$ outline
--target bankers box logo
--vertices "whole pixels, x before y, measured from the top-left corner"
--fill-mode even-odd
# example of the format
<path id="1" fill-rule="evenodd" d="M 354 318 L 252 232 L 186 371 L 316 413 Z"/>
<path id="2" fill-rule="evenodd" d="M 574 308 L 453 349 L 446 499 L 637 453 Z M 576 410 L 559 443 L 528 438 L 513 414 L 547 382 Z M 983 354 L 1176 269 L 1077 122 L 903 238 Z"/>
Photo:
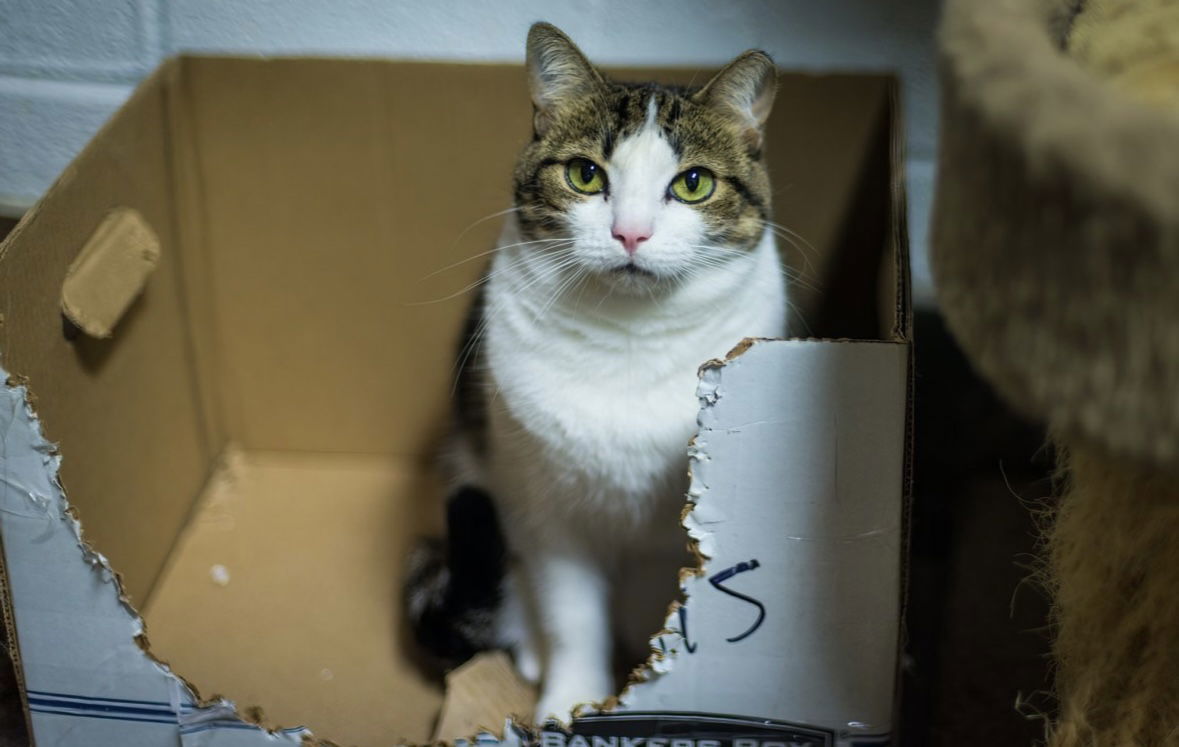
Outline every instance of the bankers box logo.
<path id="1" fill-rule="evenodd" d="M 700 714 L 642 713 L 629 712 L 581 717 L 574 722 L 572 732 L 543 731 L 533 744 L 537 747 L 887 747 L 889 740 L 887 735 L 857 737 L 837 740 L 835 734 L 828 730 L 767 720 Z"/>

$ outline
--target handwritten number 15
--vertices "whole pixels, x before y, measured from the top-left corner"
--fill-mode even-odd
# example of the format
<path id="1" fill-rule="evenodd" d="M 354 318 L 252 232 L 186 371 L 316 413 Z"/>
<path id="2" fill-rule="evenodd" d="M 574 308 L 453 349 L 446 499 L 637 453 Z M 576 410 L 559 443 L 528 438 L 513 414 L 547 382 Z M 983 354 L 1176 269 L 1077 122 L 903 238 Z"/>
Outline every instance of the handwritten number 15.
<path id="1" fill-rule="evenodd" d="M 751 559 L 723 570 L 708 578 L 709 583 L 719 591 L 756 607 L 758 613 L 755 622 L 747 629 L 738 635 L 725 639 L 730 643 L 736 643 L 752 635 L 763 623 L 766 616 L 765 606 L 755 598 L 727 587 L 724 584 L 738 574 L 757 569 L 760 565 L 756 559 Z M 686 607 L 682 606 L 678 609 L 681 636 L 688 654 L 695 653 L 699 643 L 694 643 L 689 639 Z"/>

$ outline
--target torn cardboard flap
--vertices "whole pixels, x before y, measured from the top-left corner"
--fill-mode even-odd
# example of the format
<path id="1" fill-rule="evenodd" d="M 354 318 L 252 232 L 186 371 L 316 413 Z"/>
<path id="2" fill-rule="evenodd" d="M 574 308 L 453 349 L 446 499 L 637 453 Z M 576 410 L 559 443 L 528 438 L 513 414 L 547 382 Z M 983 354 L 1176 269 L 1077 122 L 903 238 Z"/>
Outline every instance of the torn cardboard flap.
<path id="1" fill-rule="evenodd" d="M 118 579 L 105 557 L 85 544 L 80 527 L 62 491 L 58 475 L 61 460 L 43 434 L 23 386 L 0 385 L 0 531 L 16 627 L 17 644 L 14 659 L 23 665 L 23 696 L 37 745 L 98 745 L 216 747 L 251 744 L 300 745 L 305 729 L 291 729 L 272 733 L 236 718 L 233 703 L 222 700 L 201 703 L 185 682 L 141 646 L 145 630 L 143 622 L 123 597 Z M 15 574 L 10 569 L 35 569 L 35 573 Z M 0 367 L 0 382 L 8 376 Z"/>
<path id="2" fill-rule="evenodd" d="M 139 212 L 133 209 L 124 207 L 110 212 L 86 242 L 67 272 L 61 291 L 62 309 L 67 318 L 89 335 L 96 338 L 110 338 L 115 326 L 142 291 L 160 259 L 160 243 L 158 237 Z"/>
<path id="3" fill-rule="evenodd" d="M 865 740 L 886 739 L 891 727 L 899 613 L 902 473 L 907 347 L 899 344 L 786 340 L 753 342 L 724 364 L 704 367 L 699 385 L 700 427 L 692 452 L 691 510 L 683 524 L 707 561 L 703 574 L 682 579 L 685 602 L 667 621 L 669 632 L 656 638 L 652 646 L 664 654 L 650 670 L 654 676 L 622 693 L 619 714 L 670 711 L 735 714 L 779 719 Z"/>

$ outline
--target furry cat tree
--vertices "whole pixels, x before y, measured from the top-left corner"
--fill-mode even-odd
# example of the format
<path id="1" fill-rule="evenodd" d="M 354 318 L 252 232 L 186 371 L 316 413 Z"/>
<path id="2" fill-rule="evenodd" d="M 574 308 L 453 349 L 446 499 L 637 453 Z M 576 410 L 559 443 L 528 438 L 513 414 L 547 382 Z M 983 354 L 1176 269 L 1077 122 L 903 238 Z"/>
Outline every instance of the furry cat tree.
<path id="1" fill-rule="evenodd" d="M 1058 719 L 1049 734 L 1053 746 L 1179 744 L 1179 0 L 947 0 L 942 23 L 942 140 L 931 248 L 940 303 L 948 322 L 977 368 L 1017 407 L 1047 423 L 1060 450 L 1063 493 L 1047 537 L 1046 577 L 1053 596 Z"/>

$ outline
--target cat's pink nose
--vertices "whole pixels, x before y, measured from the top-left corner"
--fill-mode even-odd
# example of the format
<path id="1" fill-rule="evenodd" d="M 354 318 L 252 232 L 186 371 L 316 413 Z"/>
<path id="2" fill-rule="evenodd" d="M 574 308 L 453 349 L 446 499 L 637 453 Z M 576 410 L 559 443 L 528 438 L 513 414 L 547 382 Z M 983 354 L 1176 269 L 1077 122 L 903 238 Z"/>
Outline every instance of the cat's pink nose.
<path id="1" fill-rule="evenodd" d="M 649 239 L 653 230 L 649 227 L 638 227 L 629 225 L 625 226 L 615 223 L 612 229 L 612 234 L 613 238 L 621 242 L 628 255 L 634 255 L 637 251 L 640 243 Z"/>

